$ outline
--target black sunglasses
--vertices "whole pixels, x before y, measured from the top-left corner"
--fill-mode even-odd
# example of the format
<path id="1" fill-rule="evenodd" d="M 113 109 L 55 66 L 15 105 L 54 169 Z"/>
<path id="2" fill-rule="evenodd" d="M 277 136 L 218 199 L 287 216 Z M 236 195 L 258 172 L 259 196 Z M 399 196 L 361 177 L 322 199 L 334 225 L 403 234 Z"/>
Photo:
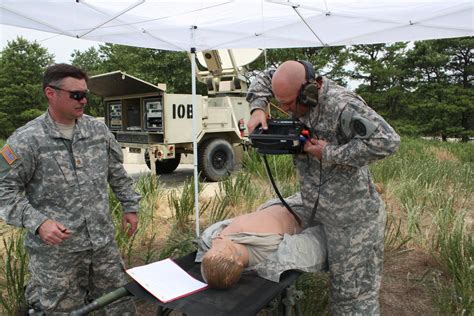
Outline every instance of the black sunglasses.
<path id="1" fill-rule="evenodd" d="M 75 100 L 80 101 L 83 99 L 88 97 L 89 90 L 81 91 L 74 91 L 66 90 L 56 86 L 50 85 L 48 86 L 54 89 L 61 91 L 68 92 L 70 98 Z"/>

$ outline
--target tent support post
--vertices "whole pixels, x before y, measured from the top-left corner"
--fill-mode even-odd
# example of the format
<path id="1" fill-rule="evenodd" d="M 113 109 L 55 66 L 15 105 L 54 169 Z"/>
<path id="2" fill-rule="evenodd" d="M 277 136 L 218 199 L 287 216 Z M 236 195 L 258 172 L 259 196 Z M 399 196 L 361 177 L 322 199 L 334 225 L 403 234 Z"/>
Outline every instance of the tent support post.
<path id="1" fill-rule="evenodd" d="M 198 163 L 198 156 L 197 133 L 197 127 L 198 111 L 198 107 L 196 103 L 196 50 L 194 47 L 190 49 L 191 59 L 192 81 L 192 98 L 193 116 L 192 123 L 193 145 L 193 156 L 194 178 L 194 195 L 195 209 L 196 231 L 196 235 L 198 238 L 200 234 L 199 221 L 199 186 Z"/>

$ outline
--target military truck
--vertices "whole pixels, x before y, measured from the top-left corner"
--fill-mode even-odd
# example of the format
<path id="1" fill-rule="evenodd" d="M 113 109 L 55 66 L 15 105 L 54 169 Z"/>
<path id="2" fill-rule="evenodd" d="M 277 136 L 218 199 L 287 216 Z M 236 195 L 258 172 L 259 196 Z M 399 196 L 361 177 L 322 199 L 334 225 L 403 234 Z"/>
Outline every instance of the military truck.
<path id="1" fill-rule="evenodd" d="M 191 94 L 167 94 L 165 84 L 152 84 L 121 71 L 115 71 L 91 77 L 88 86 L 93 93 L 103 97 L 105 108 L 105 122 L 121 145 L 131 152 L 144 154 L 147 165 L 151 167 L 152 173 L 165 174 L 173 172 L 179 166 L 182 155 L 193 154 L 193 143 L 192 122 L 194 117 Z M 246 127 L 249 117 L 249 105 L 245 99 L 247 83 L 243 74 L 244 68 L 242 64 L 259 56 L 254 51 L 250 57 L 242 57 L 240 61 L 235 58 L 233 51 L 214 51 L 203 51 L 198 60 L 206 66 L 207 70 L 197 70 L 197 79 L 207 84 L 208 96 L 196 95 L 197 114 L 196 139 L 198 146 L 198 167 L 201 177 L 209 181 L 218 181 L 229 175 L 236 165 L 236 153 L 235 148 L 248 138 Z M 220 58 L 226 52 L 227 60 Z"/>

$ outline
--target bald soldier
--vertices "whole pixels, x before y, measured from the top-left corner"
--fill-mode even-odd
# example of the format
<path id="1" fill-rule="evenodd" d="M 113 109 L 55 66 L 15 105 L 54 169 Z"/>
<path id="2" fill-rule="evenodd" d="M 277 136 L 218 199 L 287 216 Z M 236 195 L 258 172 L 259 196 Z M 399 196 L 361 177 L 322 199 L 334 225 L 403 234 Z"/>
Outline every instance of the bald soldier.
<path id="1" fill-rule="evenodd" d="M 384 230 L 386 215 L 383 203 L 377 192 L 367 165 L 394 153 L 399 148 L 400 139 L 394 129 L 359 96 L 325 77 L 318 76 L 310 63 L 302 61 L 286 61 L 277 69 L 270 69 L 258 75 L 250 86 L 247 97 L 251 107 L 251 117 L 248 123 L 249 133 L 260 125 L 263 130 L 267 128 L 265 109 L 270 99 L 274 97 L 278 102 L 280 107 L 313 130 L 314 137 L 304 143 L 304 153 L 294 155 L 294 163 L 298 172 L 301 191 L 303 228 L 321 224 L 326 238 L 327 259 L 331 283 L 331 308 L 334 315 L 357 314 L 370 315 L 379 314 L 379 291 L 382 271 Z"/>

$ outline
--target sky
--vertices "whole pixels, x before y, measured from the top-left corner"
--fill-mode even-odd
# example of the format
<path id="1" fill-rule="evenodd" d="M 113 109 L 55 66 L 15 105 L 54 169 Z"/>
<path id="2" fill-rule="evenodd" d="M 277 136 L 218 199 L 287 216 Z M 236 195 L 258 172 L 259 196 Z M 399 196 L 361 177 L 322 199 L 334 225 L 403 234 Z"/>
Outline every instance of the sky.
<path id="1" fill-rule="evenodd" d="M 29 41 L 33 41 L 35 40 L 42 46 L 48 49 L 49 53 L 55 54 L 55 62 L 59 63 L 63 62 L 68 64 L 71 60 L 71 55 L 74 50 L 84 51 L 93 46 L 97 47 L 102 43 L 80 39 L 38 31 L 34 30 L 3 25 L 0 25 L 0 50 L 6 46 L 8 41 L 14 40 L 21 35 Z"/>

